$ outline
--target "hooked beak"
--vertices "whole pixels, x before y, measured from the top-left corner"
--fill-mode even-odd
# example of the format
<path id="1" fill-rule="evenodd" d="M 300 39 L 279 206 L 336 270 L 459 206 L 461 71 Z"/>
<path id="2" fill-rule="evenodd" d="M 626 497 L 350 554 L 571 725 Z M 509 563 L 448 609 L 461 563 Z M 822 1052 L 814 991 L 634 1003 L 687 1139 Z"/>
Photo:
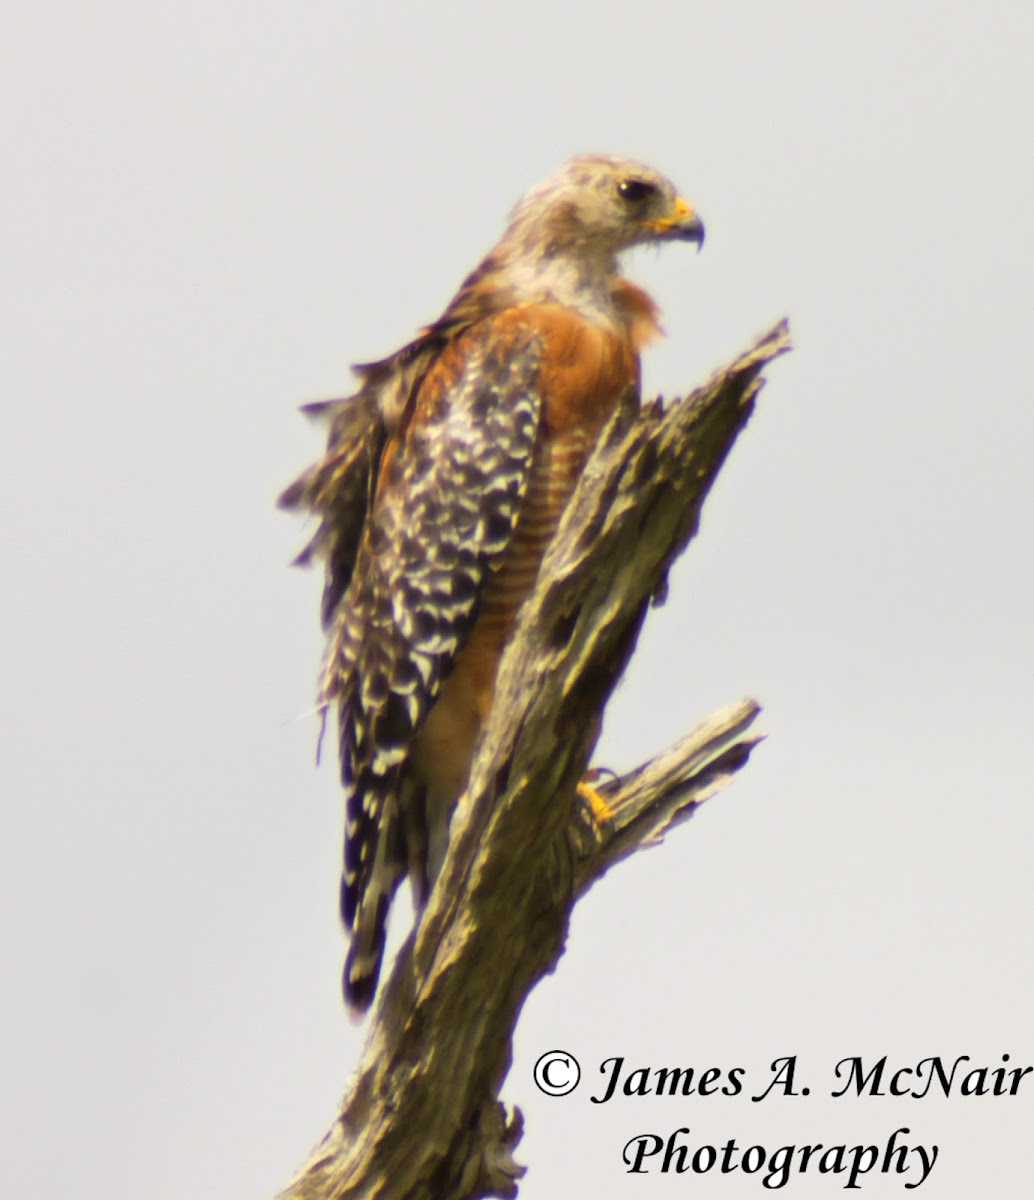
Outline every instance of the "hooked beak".
<path id="1" fill-rule="evenodd" d="M 696 243 L 699 249 L 703 245 L 705 237 L 705 227 L 700 217 L 683 197 L 677 196 L 670 212 L 667 216 L 644 223 L 651 229 L 663 237 L 675 240 L 682 240 Z"/>

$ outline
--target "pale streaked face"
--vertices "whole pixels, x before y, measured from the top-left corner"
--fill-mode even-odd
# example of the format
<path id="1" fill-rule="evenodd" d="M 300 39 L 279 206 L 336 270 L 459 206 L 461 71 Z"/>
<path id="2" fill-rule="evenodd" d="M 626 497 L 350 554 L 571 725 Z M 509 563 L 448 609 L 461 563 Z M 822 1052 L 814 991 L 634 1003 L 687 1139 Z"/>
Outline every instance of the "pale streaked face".
<path id="1" fill-rule="evenodd" d="M 511 228 L 514 233 L 533 224 L 553 252 L 567 248 L 582 250 L 594 245 L 603 252 L 611 255 L 635 245 L 672 240 L 683 240 L 703 244 L 704 226 L 688 202 L 679 195 L 671 181 L 649 166 L 632 160 L 587 154 L 573 159 L 528 193 L 515 208 Z"/>

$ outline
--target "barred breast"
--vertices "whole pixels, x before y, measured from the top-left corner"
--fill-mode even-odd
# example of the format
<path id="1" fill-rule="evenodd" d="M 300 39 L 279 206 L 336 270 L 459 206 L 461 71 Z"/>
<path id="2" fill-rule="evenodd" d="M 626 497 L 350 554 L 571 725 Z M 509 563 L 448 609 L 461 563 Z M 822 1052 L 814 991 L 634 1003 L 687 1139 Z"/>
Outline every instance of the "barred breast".
<path id="1" fill-rule="evenodd" d="M 454 801 L 464 789 L 476 739 L 491 707 L 499 661 L 516 624 L 520 608 L 535 586 L 545 553 L 603 426 L 628 387 L 638 384 L 638 357 L 630 330 L 607 328 L 586 320 L 578 311 L 556 305 L 541 305 L 521 310 L 522 319 L 532 321 L 544 341 L 539 384 L 544 404 L 531 470 L 514 533 L 504 558 L 487 582 L 474 627 L 414 744 L 414 763 L 431 791 Z"/>

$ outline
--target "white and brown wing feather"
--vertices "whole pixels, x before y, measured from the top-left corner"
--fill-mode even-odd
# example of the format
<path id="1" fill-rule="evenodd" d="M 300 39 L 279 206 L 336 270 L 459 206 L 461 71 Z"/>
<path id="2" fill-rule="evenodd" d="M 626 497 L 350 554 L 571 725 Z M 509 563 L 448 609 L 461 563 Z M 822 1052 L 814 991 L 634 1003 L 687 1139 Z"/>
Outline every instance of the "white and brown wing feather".
<path id="1" fill-rule="evenodd" d="M 375 989 L 383 948 L 387 908 L 408 864 L 399 797 L 413 741 L 476 620 L 487 579 L 507 550 L 526 488 L 538 430 L 541 401 L 535 385 L 541 352 L 535 329 L 521 322 L 489 320 L 476 325 L 451 343 L 424 381 L 401 439 L 386 449 L 376 495 L 326 662 L 321 700 L 338 703 L 342 775 L 347 793 L 342 915 L 352 937 L 344 981 L 347 1000 L 358 1009 L 366 1006 Z"/>

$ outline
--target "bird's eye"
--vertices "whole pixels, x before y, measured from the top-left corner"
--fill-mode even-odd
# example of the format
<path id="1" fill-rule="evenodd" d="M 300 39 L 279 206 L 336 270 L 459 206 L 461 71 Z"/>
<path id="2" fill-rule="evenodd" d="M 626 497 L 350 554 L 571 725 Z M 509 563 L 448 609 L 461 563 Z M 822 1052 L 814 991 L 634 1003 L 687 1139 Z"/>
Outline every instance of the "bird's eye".
<path id="1" fill-rule="evenodd" d="M 618 193 L 625 202 L 631 205 L 639 205 L 656 195 L 658 189 L 652 184 L 642 179 L 632 179 L 624 180 L 618 184 Z"/>

